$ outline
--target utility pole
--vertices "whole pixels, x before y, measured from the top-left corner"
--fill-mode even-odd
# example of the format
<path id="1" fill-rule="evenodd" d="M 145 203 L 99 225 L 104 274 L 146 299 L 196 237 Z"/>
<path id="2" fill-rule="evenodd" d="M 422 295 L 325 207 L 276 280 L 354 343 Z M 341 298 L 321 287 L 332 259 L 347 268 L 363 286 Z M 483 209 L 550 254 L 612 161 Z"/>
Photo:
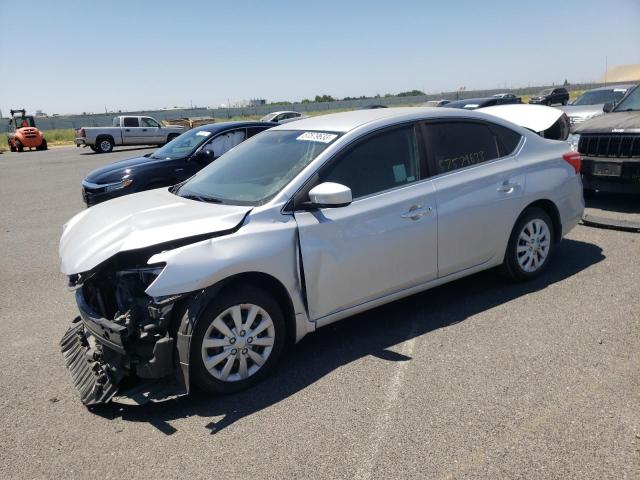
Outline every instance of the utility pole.
<path id="1" fill-rule="evenodd" d="M 605 70 L 604 81 L 605 87 L 607 84 L 607 79 L 608 61 L 608 56 L 605 56 Z"/>

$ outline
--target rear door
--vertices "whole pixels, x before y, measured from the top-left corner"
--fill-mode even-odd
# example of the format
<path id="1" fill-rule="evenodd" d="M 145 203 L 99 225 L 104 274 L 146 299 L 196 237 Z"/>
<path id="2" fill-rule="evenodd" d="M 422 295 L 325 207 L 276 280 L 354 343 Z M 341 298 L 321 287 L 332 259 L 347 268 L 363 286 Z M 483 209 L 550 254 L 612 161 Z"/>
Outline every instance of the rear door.
<path id="1" fill-rule="evenodd" d="M 324 208 L 313 211 L 295 211 L 298 228 L 310 314 L 313 319 L 319 319 L 336 312 L 368 302 L 436 278 L 437 274 L 437 230 L 434 186 L 427 178 L 421 152 L 418 129 L 414 124 L 375 133 L 360 141 L 321 169 L 316 180 L 306 189 L 323 182 L 336 182 L 352 188 L 353 201 L 349 206 L 337 208 Z"/>
<path id="2" fill-rule="evenodd" d="M 142 133 L 142 128 L 140 125 L 140 117 L 127 117 L 122 118 L 122 127 L 123 145 L 134 145 L 143 144 L 146 140 Z"/>
<path id="3" fill-rule="evenodd" d="M 525 178 L 515 155 L 521 136 L 507 128 L 485 122 L 461 120 L 428 122 L 422 123 L 429 165 L 434 175 L 432 181 L 437 192 L 438 230 L 438 276 L 443 277 L 490 261 L 502 253 L 502 248 L 509 236 L 515 219 L 520 212 Z"/>

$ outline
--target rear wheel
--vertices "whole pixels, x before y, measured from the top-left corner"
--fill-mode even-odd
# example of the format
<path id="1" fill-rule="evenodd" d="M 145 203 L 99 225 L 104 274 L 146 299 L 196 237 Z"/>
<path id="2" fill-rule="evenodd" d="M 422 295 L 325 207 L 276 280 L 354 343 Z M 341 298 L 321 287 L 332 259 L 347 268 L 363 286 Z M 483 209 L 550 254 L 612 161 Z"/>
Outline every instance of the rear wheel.
<path id="1" fill-rule="evenodd" d="M 109 138 L 102 138 L 97 141 L 97 145 L 96 145 L 98 150 L 97 153 L 108 153 L 112 151 L 114 146 L 114 142 Z"/>
<path id="2" fill-rule="evenodd" d="M 11 152 L 15 152 L 17 151 L 16 147 L 14 143 L 9 143 L 10 150 Z"/>
<path id="3" fill-rule="evenodd" d="M 555 248 L 555 235 L 551 219 L 545 211 L 535 206 L 526 210 L 517 221 L 512 231 L 502 267 L 503 274 L 516 281 L 526 280 L 538 276 L 547 268 Z"/>
<path id="4" fill-rule="evenodd" d="M 48 149 L 48 145 L 46 139 L 43 138 L 41 144 L 35 149 L 38 150 L 46 150 Z"/>
<path id="5" fill-rule="evenodd" d="M 24 151 L 24 147 L 20 141 L 19 140 L 15 140 L 15 148 L 18 152 L 22 152 Z"/>
<path id="6" fill-rule="evenodd" d="M 195 383 L 201 388 L 212 393 L 231 393 L 245 389 L 253 385 L 269 374 L 274 367 L 284 348 L 286 331 L 283 314 L 278 304 L 270 295 L 252 285 L 238 288 L 229 288 L 220 292 L 200 314 L 191 341 L 190 362 Z"/>

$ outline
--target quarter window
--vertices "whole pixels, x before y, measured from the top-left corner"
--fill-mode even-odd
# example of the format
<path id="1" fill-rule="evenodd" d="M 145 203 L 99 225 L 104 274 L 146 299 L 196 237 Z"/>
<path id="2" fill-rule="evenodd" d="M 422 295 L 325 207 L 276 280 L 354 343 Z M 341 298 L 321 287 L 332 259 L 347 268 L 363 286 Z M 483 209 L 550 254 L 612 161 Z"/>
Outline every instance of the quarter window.
<path id="1" fill-rule="evenodd" d="M 500 157 L 498 149 L 498 142 L 496 137 L 486 125 L 480 123 L 460 122 L 443 122 L 443 123 L 426 124 L 426 138 L 428 155 L 432 161 L 436 174 L 443 173 L 463 168 Z"/>
<path id="2" fill-rule="evenodd" d="M 507 156 L 513 153 L 520 142 L 522 136 L 510 129 L 496 124 L 491 124 L 490 128 L 499 140 L 498 145 L 500 152 L 500 156 Z"/>
<path id="3" fill-rule="evenodd" d="M 413 125 L 378 134 L 361 142 L 336 161 L 329 165 L 320 172 L 319 182 L 333 182 L 345 185 L 351 189 L 353 198 L 355 199 L 414 182 L 420 179 L 420 163 L 415 131 Z"/>

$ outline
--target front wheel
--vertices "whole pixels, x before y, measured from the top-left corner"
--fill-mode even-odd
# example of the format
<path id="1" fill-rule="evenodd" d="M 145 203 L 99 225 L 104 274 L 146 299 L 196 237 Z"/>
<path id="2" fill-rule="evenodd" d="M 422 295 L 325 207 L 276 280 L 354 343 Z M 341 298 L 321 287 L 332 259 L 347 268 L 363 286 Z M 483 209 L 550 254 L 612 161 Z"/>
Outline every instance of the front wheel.
<path id="1" fill-rule="evenodd" d="M 48 145 L 46 139 L 43 138 L 41 144 L 35 149 L 41 151 L 46 150 L 48 149 Z"/>
<path id="2" fill-rule="evenodd" d="M 539 275 L 547 268 L 555 247 L 555 239 L 551 217 L 542 209 L 533 207 L 526 210 L 517 221 L 512 231 L 507 248 L 504 261 L 502 265 L 502 270 L 505 275 L 515 281 L 521 281 L 530 279 Z"/>
<path id="3" fill-rule="evenodd" d="M 238 288 L 228 288 L 220 292 L 198 316 L 196 325 L 191 341 L 190 362 L 195 383 L 201 388 L 209 392 L 223 394 L 236 392 L 248 388 L 267 376 L 274 367 L 282 353 L 285 343 L 286 329 L 282 310 L 276 301 L 267 293 L 253 286 L 246 286 Z"/>
<path id="4" fill-rule="evenodd" d="M 22 152 L 24 151 L 24 147 L 20 141 L 19 140 L 15 140 L 15 147 L 17 151 L 18 152 Z"/>

